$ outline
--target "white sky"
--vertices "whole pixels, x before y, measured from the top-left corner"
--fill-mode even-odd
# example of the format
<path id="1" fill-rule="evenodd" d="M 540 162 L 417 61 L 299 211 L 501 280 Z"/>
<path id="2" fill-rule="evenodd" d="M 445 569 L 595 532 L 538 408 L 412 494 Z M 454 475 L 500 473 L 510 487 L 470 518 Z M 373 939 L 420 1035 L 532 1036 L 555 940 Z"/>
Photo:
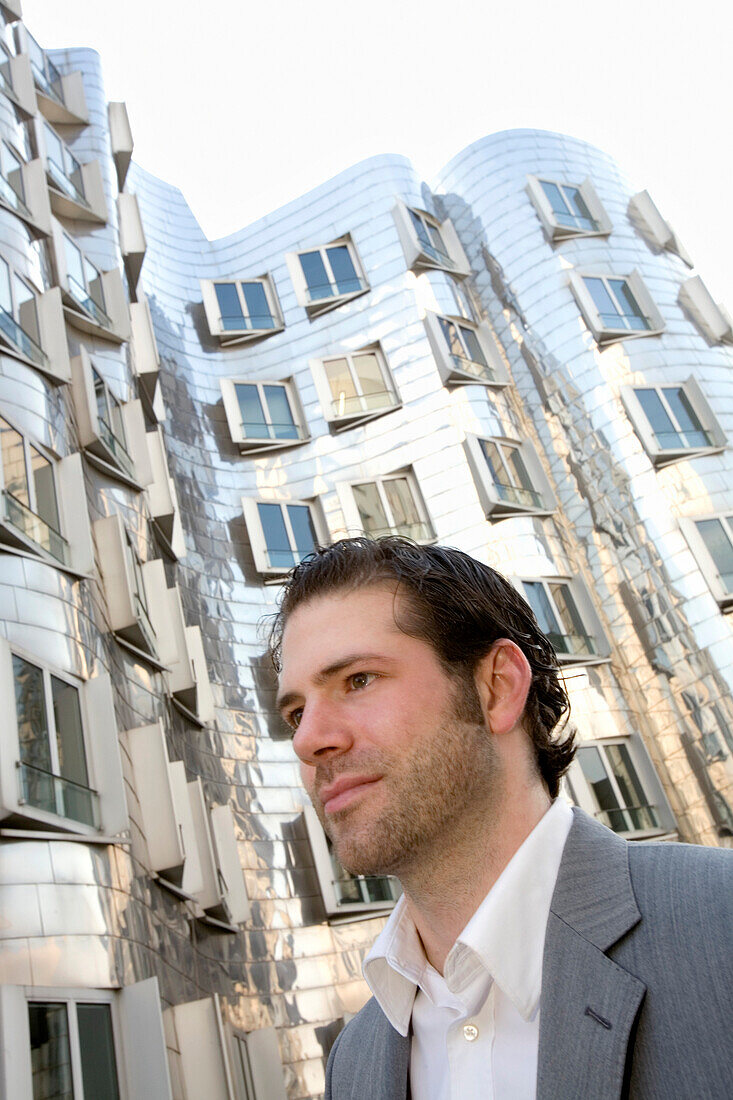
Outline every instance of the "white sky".
<path id="1" fill-rule="evenodd" d="M 259 0 L 210 0 L 198 3 L 184 0 L 23 0 L 24 21 L 43 47 L 92 46 L 101 53 L 107 98 L 127 102 L 135 143 L 136 162 L 181 189 L 209 238 L 217 237 L 244 226 L 369 155 L 388 152 L 407 154 L 426 180 L 467 144 L 489 133 L 515 126 L 559 130 L 594 143 L 614 156 L 639 189 L 646 188 L 678 234 L 715 298 L 733 310 L 733 147 L 730 136 L 733 5 L 722 0 L 512 0 L 390 0 Z"/>

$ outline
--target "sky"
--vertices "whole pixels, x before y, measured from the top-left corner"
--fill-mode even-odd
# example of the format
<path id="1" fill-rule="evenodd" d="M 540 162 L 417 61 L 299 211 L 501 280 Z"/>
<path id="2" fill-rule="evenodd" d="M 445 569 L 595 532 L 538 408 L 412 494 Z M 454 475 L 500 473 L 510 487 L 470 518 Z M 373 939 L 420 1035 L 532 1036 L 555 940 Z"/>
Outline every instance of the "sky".
<path id="1" fill-rule="evenodd" d="M 449 159 L 474 140 L 498 130 L 523 127 L 561 131 L 595 144 L 613 156 L 638 190 L 647 189 L 693 259 L 714 298 L 733 312 L 733 144 L 730 140 L 732 5 L 720 0 L 616 0 L 602 4 L 576 0 L 452 0 L 449 4 L 431 0 L 271 0 L 267 3 L 217 0 L 194 4 L 188 0 L 23 0 L 24 22 L 43 47 L 91 46 L 101 54 L 107 99 L 126 101 L 135 143 L 134 159 L 144 168 L 180 188 L 206 234 L 213 240 L 256 220 L 360 160 L 379 153 L 404 153 L 428 182 Z"/>

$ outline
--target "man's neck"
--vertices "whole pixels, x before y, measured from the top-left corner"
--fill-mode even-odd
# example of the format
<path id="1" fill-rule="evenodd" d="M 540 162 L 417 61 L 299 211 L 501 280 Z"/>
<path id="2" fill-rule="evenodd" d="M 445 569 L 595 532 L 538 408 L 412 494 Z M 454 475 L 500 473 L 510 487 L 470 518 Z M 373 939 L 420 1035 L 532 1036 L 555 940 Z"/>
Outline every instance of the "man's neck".
<path id="1" fill-rule="evenodd" d="M 399 875 L 409 912 L 422 941 L 428 962 L 441 974 L 449 951 L 512 858 L 544 815 L 551 803 L 546 791 L 538 790 L 520 800 L 507 799 L 505 807 L 492 814 L 493 822 L 489 825 L 484 821 L 462 822 L 460 836 L 441 836 L 439 850 L 434 853 L 423 853 L 419 863 L 403 870 Z"/>

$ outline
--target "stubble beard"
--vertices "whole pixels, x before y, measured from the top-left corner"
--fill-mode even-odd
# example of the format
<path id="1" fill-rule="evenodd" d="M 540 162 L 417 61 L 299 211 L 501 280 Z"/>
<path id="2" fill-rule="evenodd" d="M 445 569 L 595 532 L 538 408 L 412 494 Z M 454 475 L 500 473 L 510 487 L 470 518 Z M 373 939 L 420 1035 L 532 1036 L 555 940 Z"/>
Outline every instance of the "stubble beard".
<path id="1" fill-rule="evenodd" d="M 478 819 L 486 820 L 496 799 L 499 771 L 498 761 L 472 679 L 470 683 L 458 682 L 452 698 L 431 739 L 415 741 L 410 755 L 396 758 L 387 753 L 373 753 L 350 762 L 349 771 L 383 776 L 373 792 L 367 791 L 357 803 L 327 817 L 317 797 L 314 806 L 341 865 L 351 873 L 365 876 L 394 875 L 404 879 L 416 866 L 426 870 L 432 863 L 443 861 L 463 835 L 474 842 Z M 331 782 L 339 773 L 335 768 L 333 774 L 323 775 L 322 783 Z M 368 806 L 369 799 L 377 799 L 373 810 Z"/>

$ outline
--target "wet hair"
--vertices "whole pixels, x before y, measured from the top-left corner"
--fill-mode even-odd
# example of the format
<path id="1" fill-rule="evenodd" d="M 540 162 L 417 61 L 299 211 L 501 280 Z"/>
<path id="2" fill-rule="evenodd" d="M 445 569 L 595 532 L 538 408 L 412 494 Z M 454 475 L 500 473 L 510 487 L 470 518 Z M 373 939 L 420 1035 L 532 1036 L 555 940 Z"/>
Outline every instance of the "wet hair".
<path id="1" fill-rule="evenodd" d="M 574 732 L 566 730 L 569 702 L 552 645 L 540 629 L 529 604 L 500 573 L 459 550 L 442 546 L 421 546 L 403 537 L 388 536 L 372 540 L 364 537 L 344 539 L 308 555 L 289 575 L 270 631 L 270 651 L 275 668 L 280 671 L 282 636 L 289 617 L 297 607 L 315 598 L 383 583 L 397 584 L 401 602 L 395 612 L 395 623 L 404 634 L 423 640 L 432 647 L 447 674 L 472 686 L 475 669 L 497 639 L 506 638 L 517 644 L 529 662 L 532 678 L 522 722 L 532 741 L 538 770 L 552 798 L 558 795 L 560 780 L 575 755 Z"/>

